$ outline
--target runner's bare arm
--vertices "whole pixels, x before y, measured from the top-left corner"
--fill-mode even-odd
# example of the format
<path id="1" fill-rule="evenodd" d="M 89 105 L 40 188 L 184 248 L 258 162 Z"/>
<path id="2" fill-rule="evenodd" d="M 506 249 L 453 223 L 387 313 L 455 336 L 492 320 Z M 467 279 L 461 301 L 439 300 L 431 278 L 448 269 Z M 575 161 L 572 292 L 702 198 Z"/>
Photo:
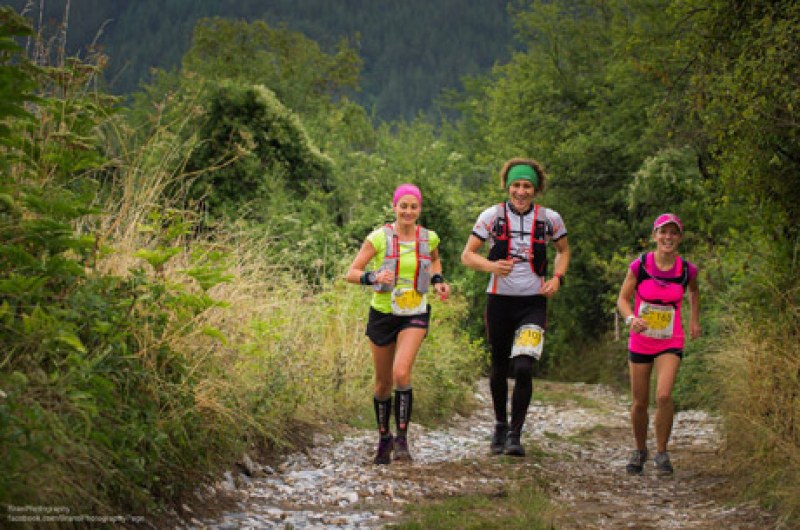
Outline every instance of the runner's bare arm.
<path id="1" fill-rule="evenodd" d="M 346 282 L 359 284 L 368 264 L 376 254 L 376 249 L 368 240 L 363 243 L 361 248 L 351 264 L 345 276 Z M 377 283 L 392 283 L 394 274 L 393 271 L 385 270 L 377 274 Z"/>
<path id="2" fill-rule="evenodd" d="M 553 243 L 556 249 L 556 255 L 554 261 L 554 272 L 553 277 L 543 283 L 541 290 L 541 294 L 547 297 L 551 296 L 557 292 L 561 286 L 561 282 L 558 276 L 565 276 L 567 271 L 570 259 L 570 249 L 566 235 Z"/>
<path id="3" fill-rule="evenodd" d="M 557 275 L 565 276 L 569 265 L 571 254 L 570 248 L 568 242 L 568 238 L 565 236 L 554 242 L 554 245 L 556 249 L 556 255 L 554 261 L 554 276 L 559 276 Z"/>
<path id="4" fill-rule="evenodd" d="M 691 310 L 690 321 L 690 333 L 692 339 L 697 339 L 701 333 L 701 329 L 699 315 L 699 286 L 697 276 L 689 282 L 690 312 Z"/>
<path id="5" fill-rule="evenodd" d="M 360 283 L 363 272 L 364 273 L 368 263 L 375 255 L 375 248 L 370 242 L 365 240 L 350 266 L 345 276 L 346 281 L 357 284 Z"/>
<path id="6" fill-rule="evenodd" d="M 629 316 L 633 316 L 634 312 L 631 302 L 636 288 L 636 277 L 630 269 L 628 269 L 619 294 L 617 302 L 617 308 L 624 320 Z M 629 327 L 632 332 L 640 333 L 648 328 L 643 319 L 634 316 L 630 323 Z"/>
<path id="7" fill-rule="evenodd" d="M 461 262 L 468 267 L 481 272 L 487 272 L 503 276 L 509 275 L 514 265 L 514 260 L 503 260 L 491 261 L 482 256 L 478 253 L 484 242 L 479 238 L 474 235 L 470 235 L 461 256 Z"/>
<path id="8" fill-rule="evenodd" d="M 431 270 L 432 274 L 442 274 L 442 265 L 438 248 L 431 252 L 432 263 L 431 264 Z M 438 282 L 433 285 L 434 289 L 438 294 L 442 300 L 446 300 L 450 293 L 450 287 L 448 283 L 444 282 Z"/>

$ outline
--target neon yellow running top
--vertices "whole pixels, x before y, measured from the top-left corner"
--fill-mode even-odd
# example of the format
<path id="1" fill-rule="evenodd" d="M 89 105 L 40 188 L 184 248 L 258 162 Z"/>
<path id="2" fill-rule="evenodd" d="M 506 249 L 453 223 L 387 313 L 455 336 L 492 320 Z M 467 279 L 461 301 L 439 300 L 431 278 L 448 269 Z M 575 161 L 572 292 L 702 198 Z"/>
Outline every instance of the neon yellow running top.
<path id="1" fill-rule="evenodd" d="M 415 241 L 400 241 L 399 280 L 398 284 L 413 284 L 417 263 Z M 380 226 L 367 236 L 367 240 L 372 244 L 376 251 L 375 256 L 368 265 L 368 270 L 376 271 L 382 265 L 386 250 L 386 235 Z M 390 292 L 374 292 L 371 302 L 371 307 L 382 313 L 392 313 Z M 428 229 L 429 249 L 431 254 L 437 249 L 440 242 L 439 236 L 432 230 Z M 427 304 L 427 298 L 424 298 L 423 302 Z"/>

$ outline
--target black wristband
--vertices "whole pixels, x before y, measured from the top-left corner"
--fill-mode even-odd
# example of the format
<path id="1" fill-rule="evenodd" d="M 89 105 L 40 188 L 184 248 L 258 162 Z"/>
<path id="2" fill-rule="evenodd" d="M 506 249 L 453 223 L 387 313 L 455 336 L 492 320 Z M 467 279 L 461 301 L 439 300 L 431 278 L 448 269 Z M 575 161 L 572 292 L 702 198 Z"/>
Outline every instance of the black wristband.
<path id="1" fill-rule="evenodd" d="M 444 277 L 439 273 L 436 273 L 431 276 L 431 280 L 430 280 L 432 285 L 435 285 L 439 283 L 444 283 L 445 281 Z"/>
<path id="2" fill-rule="evenodd" d="M 563 286 L 565 282 L 564 275 L 560 274 L 556 274 L 555 277 L 557 277 L 559 280 L 560 286 Z"/>
<path id="3" fill-rule="evenodd" d="M 374 272 L 368 271 L 364 271 L 360 278 L 360 283 L 363 285 L 374 285 L 376 278 Z"/>

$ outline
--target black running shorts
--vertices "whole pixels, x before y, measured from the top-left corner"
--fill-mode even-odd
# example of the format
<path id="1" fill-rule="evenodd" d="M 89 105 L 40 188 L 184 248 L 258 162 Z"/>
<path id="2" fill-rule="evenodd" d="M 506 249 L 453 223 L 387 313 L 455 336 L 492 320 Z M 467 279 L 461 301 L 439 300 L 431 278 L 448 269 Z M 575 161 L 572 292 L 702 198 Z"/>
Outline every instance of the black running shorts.
<path id="1" fill-rule="evenodd" d="M 395 342 L 399 333 L 408 328 L 417 328 L 428 329 L 431 308 L 428 304 L 426 313 L 418 315 L 408 316 L 399 316 L 388 313 L 381 313 L 370 306 L 369 317 L 365 334 L 372 342 L 378 346 L 385 346 Z"/>
<path id="2" fill-rule="evenodd" d="M 629 351 L 629 360 L 634 363 L 641 364 L 646 364 L 653 363 L 655 359 L 661 355 L 666 354 L 672 354 L 677 356 L 682 359 L 683 357 L 683 350 L 679 349 L 675 349 L 671 348 L 660 352 L 655 354 L 641 354 Z"/>
<path id="3" fill-rule="evenodd" d="M 487 298 L 485 321 L 493 358 L 499 361 L 510 358 L 516 331 L 520 327 L 527 324 L 534 324 L 539 326 L 543 329 L 547 328 L 546 316 L 547 298 L 541 295 L 523 296 L 516 296 L 489 294 Z"/>

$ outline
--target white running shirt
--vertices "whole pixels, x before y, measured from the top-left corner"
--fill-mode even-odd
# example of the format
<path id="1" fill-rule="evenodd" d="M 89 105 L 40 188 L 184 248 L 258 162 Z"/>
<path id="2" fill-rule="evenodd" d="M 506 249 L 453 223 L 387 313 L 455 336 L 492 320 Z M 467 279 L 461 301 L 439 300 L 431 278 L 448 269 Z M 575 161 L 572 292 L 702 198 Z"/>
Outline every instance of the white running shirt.
<path id="1" fill-rule="evenodd" d="M 513 268 L 511 273 L 505 277 L 496 277 L 491 273 L 486 292 L 492 294 L 519 296 L 527 296 L 539 294 L 542 284 L 542 279 L 532 271 L 529 261 L 519 261 Z M 528 256 L 530 252 L 531 235 L 534 213 L 533 205 L 528 213 L 521 215 L 514 210 L 507 201 L 506 206 L 509 223 L 510 254 L 518 256 Z M 494 243 L 492 229 L 498 218 L 503 216 L 503 210 L 502 205 L 494 205 L 483 211 L 479 216 L 471 233 L 483 241 L 489 241 L 489 249 Z M 545 222 L 545 239 L 547 243 L 558 240 L 568 234 L 559 212 L 540 206 L 537 220 Z"/>

